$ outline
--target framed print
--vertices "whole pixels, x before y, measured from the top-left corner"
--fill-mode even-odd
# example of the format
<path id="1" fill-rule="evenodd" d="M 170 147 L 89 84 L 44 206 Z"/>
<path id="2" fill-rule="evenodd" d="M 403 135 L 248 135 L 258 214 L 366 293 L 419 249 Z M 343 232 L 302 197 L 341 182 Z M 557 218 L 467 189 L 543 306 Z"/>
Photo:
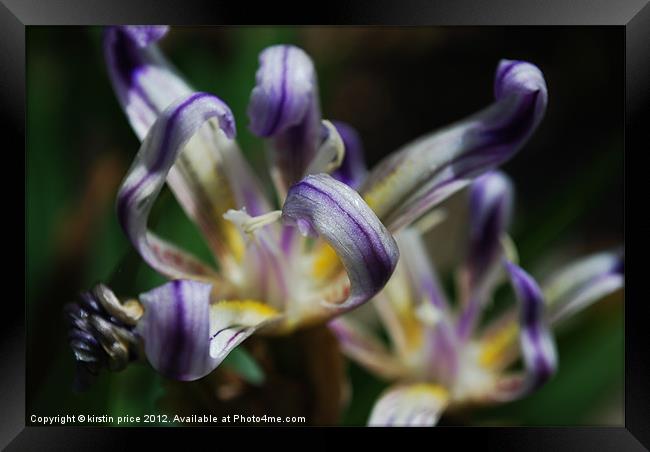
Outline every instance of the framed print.
<path id="1" fill-rule="evenodd" d="M 648 146 L 650 7 L 642 0 L 619 4 L 497 1 L 487 5 L 410 1 L 397 6 L 388 2 L 291 12 L 271 20 L 272 7 L 197 3 L 58 2 L 54 5 L 2 0 L 1 82 L 7 155 L 25 155 L 25 282 L 22 296 L 6 302 L 7 325 L 3 332 L 2 443 L 12 450 L 121 445 L 143 427 L 156 427 L 164 439 L 189 427 L 200 435 L 260 428 L 272 434 L 284 428 L 320 433 L 311 427 L 369 427 L 379 435 L 408 432 L 502 449 L 643 450 L 649 445 L 645 308 L 636 274 L 644 252 L 645 175 L 636 175 Z"/>

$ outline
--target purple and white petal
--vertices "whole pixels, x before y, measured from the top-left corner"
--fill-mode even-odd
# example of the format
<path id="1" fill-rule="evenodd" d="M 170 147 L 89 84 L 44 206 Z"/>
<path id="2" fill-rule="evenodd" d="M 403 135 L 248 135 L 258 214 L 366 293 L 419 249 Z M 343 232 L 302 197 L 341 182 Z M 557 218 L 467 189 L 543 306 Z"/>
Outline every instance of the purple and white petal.
<path id="1" fill-rule="evenodd" d="M 461 338 L 467 338 L 473 330 L 482 307 L 489 297 L 501 268 L 500 262 L 503 256 L 502 237 L 506 234 L 512 212 L 513 198 L 513 191 L 511 181 L 502 173 L 494 170 L 478 177 L 471 185 L 469 196 L 469 244 L 465 267 L 468 280 L 467 294 L 469 298 L 459 320 L 458 330 Z"/>
<path id="2" fill-rule="evenodd" d="M 296 225 L 303 234 L 319 235 L 334 249 L 346 270 L 350 283 L 350 292 L 348 298 L 340 304 L 334 306 L 336 312 L 347 311 L 367 301 L 384 287 L 394 270 L 399 256 L 399 251 L 395 240 L 361 198 L 358 193 L 346 185 L 325 174 L 308 176 L 290 188 L 282 210 L 285 223 Z"/>
<path id="3" fill-rule="evenodd" d="M 454 348 L 455 336 L 452 326 L 447 298 L 441 288 L 438 277 L 432 262 L 426 252 L 426 247 L 419 232 L 412 228 L 405 228 L 395 236 L 400 252 L 400 260 L 394 273 L 386 287 L 374 302 L 394 346 L 407 359 L 411 359 L 418 354 L 420 360 L 429 361 L 429 357 L 435 356 L 432 363 L 440 368 L 447 367 L 453 370 L 455 359 L 455 352 Z"/>
<path id="4" fill-rule="evenodd" d="M 438 309 L 444 312 L 448 311 L 448 301 L 441 287 L 438 276 L 432 261 L 427 252 L 427 247 L 418 231 L 411 228 L 406 228 L 395 235 L 406 271 L 411 281 L 411 286 L 414 294 L 417 300 L 426 301 Z"/>
<path id="5" fill-rule="evenodd" d="M 583 258 L 558 270 L 543 287 L 546 296 L 549 313 L 548 317 L 551 324 L 555 324 L 588 307 L 593 303 L 618 290 L 624 286 L 624 257 L 622 252 L 603 252 Z"/>
<path id="6" fill-rule="evenodd" d="M 334 334 L 338 340 L 344 354 L 349 358 L 367 369 L 374 374 L 387 379 L 393 379 L 405 376 L 409 373 L 395 356 L 391 355 L 383 343 L 362 325 L 358 322 L 343 316 L 335 319 L 328 323 L 328 327 Z"/>
<path id="7" fill-rule="evenodd" d="M 142 141 L 160 112 L 177 99 L 188 95 L 194 90 L 180 77 L 166 60 L 155 44 L 165 35 L 169 27 L 165 26 L 115 26 L 107 28 L 104 32 L 104 52 L 110 78 L 118 98 L 136 134 Z"/>
<path id="8" fill-rule="evenodd" d="M 332 121 L 337 130 L 343 142 L 345 150 L 345 155 L 341 166 L 330 175 L 336 179 L 348 185 L 356 190 L 360 187 L 367 175 L 367 169 L 364 158 L 364 152 L 361 140 L 356 130 L 346 123 L 338 121 Z"/>
<path id="9" fill-rule="evenodd" d="M 136 331 L 144 342 L 144 347 L 147 358 L 154 368 L 166 377 L 184 381 L 196 380 L 208 374 L 220 364 L 229 352 L 260 327 L 270 322 L 279 316 L 275 310 L 261 303 L 250 300 L 240 301 L 227 300 L 211 303 L 212 285 L 198 281 L 186 280 L 174 280 L 141 295 L 140 300 L 144 306 L 144 314 L 136 326 Z"/>
<path id="10" fill-rule="evenodd" d="M 167 177 L 171 189 L 188 216 L 198 224 L 212 250 L 221 261 L 227 260 L 239 246 L 230 242 L 231 237 L 238 237 L 231 225 L 220 217 L 227 209 L 246 207 L 254 216 L 269 207 L 257 179 L 244 159 L 235 141 L 220 132 L 217 127 L 207 123 L 187 145 L 182 158 L 175 162 Z M 142 140 L 157 119 L 168 106 L 177 100 L 192 95 L 194 91 L 165 58 L 156 45 L 157 41 L 164 36 L 169 27 L 129 26 L 107 27 L 104 34 L 104 51 L 110 79 L 119 101 L 138 137 Z"/>
<path id="11" fill-rule="evenodd" d="M 557 354 L 555 344 L 545 318 L 545 302 L 540 288 L 533 278 L 521 268 L 514 264 L 506 262 L 506 268 L 520 305 L 520 324 L 519 329 L 521 349 L 525 367 L 523 376 L 505 377 L 498 382 L 494 398 L 498 400 L 512 400 L 523 396 L 539 388 L 553 376 L 557 369 Z"/>
<path id="12" fill-rule="evenodd" d="M 321 129 L 321 116 L 316 75 L 313 63 L 310 58 L 302 49 L 289 45 L 276 45 L 266 49 L 260 54 L 259 61 L 260 65 L 256 75 L 256 85 L 252 92 L 248 110 L 251 131 L 258 136 L 270 139 L 271 158 L 274 169 L 274 180 L 278 186 L 280 193 L 284 193 L 290 185 L 302 179 L 305 171 L 316 154 L 320 139 Z"/>
<path id="13" fill-rule="evenodd" d="M 195 93 L 185 98 L 180 99 L 165 110 L 155 122 L 142 145 L 118 192 L 117 201 L 118 220 L 130 241 L 146 262 L 159 272 L 172 278 L 192 277 L 198 274 L 211 274 L 210 269 L 184 253 L 163 241 L 147 230 L 147 222 L 150 211 L 170 171 L 186 144 L 198 131 L 206 121 L 214 117 L 225 134 L 232 137 L 235 133 L 234 122 L 230 109 L 217 97 L 204 93 Z M 188 272 L 188 266 L 195 268 L 195 272 Z M 164 252 L 170 249 L 175 251 L 170 254 Z M 179 254 L 183 255 L 182 259 L 176 259 Z"/>
<path id="14" fill-rule="evenodd" d="M 470 220 L 468 265 L 470 273 L 471 287 L 477 288 L 499 261 L 502 255 L 501 239 L 506 232 L 511 218 L 513 201 L 513 191 L 512 184 L 505 174 L 495 171 L 480 176 L 472 184 L 470 190 Z"/>
<path id="15" fill-rule="evenodd" d="M 208 374 L 218 366 L 220 359 L 210 357 L 210 297 L 212 285 L 196 281 L 186 280 L 176 280 L 140 295 L 140 300 L 144 306 L 144 314 L 138 323 L 136 330 L 144 342 L 145 353 L 152 366 L 160 373 L 169 378 L 186 381 L 196 380 Z"/>
<path id="16" fill-rule="evenodd" d="M 387 158 L 372 171 L 361 189 L 364 198 L 391 231 L 396 231 L 412 222 L 431 208 L 455 192 L 469 184 L 476 177 L 502 164 L 513 156 L 525 143 L 541 121 L 547 105 L 547 87 L 541 71 L 533 64 L 521 61 L 502 60 L 498 66 L 495 79 L 495 102 L 481 112 L 448 127 L 412 142 Z"/>
<path id="17" fill-rule="evenodd" d="M 230 351 L 259 329 L 265 327 L 271 329 L 282 323 L 283 319 L 275 309 L 263 303 L 252 300 L 222 300 L 211 305 L 209 314 L 210 324 L 210 354 L 211 358 L 220 362 L 227 356 Z"/>
<path id="18" fill-rule="evenodd" d="M 429 384 L 418 383 L 416 384 L 390 387 L 378 400 L 373 407 L 368 423 L 369 426 L 429 427 L 435 425 L 449 402 L 449 396 L 446 390 L 440 386 Z"/>

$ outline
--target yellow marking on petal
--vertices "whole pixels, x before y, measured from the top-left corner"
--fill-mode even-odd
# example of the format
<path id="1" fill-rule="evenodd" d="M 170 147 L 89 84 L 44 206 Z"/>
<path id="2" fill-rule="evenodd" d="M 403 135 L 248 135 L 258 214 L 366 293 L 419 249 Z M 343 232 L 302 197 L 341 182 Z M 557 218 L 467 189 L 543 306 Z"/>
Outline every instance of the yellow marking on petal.
<path id="1" fill-rule="evenodd" d="M 418 383 L 410 386 L 405 391 L 407 395 L 412 396 L 434 396 L 442 401 L 446 401 L 448 399 L 449 395 L 448 391 L 443 387 L 439 385 L 424 383 Z"/>
<path id="2" fill-rule="evenodd" d="M 486 367 L 493 367 L 497 365 L 501 359 L 510 348 L 517 341 L 519 333 L 519 324 L 515 321 L 510 322 L 482 345 L 482 350 L 480 356 L 480 363 Z"/>
<path id="3" fill-rule="evenodd" d="M 241 300 L 221 300 L 212 305 L 213 308 L 227 310 L 234 312 L 248 312 L 263 317 L 271 317 L 279 314 L 277 310 L 267 304 L 257 300 L 247 299 Z"/>
<path id="4" fill-rule="evenodd" d="M 515 264 L 519 264 L 519 257 L 516 245 L 512 239 L 509 234 L 504 234 L 501 238 L 501 244 L 505 253 L 506 258 L 510 261 Z"/>
<path id="5" fill-rule="evenodd" d="M 405 160 L 400 163 L 392 172 L 384 177 L 370 188 L 369 191 L 363 194 L 363 198 L 371 209 L 380 217 L 385 214 L 384 210 L 391 205 L 391 201 L 404 190 L 404 179 L 411 174 L 414 166 L 415 161 Z"/>
<path id="6" fill-rule="evenodd" d="M 330 279 L 342 270 L 343 268 L 341 261 L 333 248 L 328 244 L 324 243 L 318 246 L 314 251 L 314 257 L 312 269 L 312 275 L 317 279 L 321 280 Z"/>
<path id="7" fill-rule="evenodd" d="M 227 221 L 223 226 L 224 230 L 224 234 L 226 237 L 226 241 L 234 257 L 237 262 L 241 262 L 244 256 L 245 251 L 245 247 L 244 240 L 241 234 L 235 225 Z"/>
<path id="8" fill-rule="evenodd" d="M 405 333 L 406 346 L 408 350 L 413 351 L 419 348 L 422 343 L 423 337 L 421 324 L 416 317 L 410 315 L 406 317 L 402 317 L 402 322 Z"/>

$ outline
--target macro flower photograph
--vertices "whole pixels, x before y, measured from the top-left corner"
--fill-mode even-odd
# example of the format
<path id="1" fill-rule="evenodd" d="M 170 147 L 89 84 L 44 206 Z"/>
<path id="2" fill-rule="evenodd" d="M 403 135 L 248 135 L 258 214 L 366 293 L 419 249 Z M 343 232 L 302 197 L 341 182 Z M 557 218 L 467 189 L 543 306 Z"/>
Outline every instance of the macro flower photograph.
<path id="1" fill-rule="evenodd" d="M 56 416 L 84 414 L 88 425 L 114 426 L 263 425 L 400 427 L 566 425 L 623 425 L 624 303 L 623 174 L 623 33 L 608 27 L 186 27 L 159 25 L 123 25 L 100 27 L 28 27 L 27 32 L 26 254 L 27 402 L 28 424 L 61 423 Z"/>

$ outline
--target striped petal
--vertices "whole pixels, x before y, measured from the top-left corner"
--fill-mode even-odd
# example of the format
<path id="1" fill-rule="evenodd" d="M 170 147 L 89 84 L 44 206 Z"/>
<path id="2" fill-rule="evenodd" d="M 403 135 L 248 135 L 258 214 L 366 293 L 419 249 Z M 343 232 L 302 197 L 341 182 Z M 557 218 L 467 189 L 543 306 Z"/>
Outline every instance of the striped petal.
<path id="1" fill-rule="evenodd" d="M 622 252 L 603 252 L 583 258 L 559 270 L 544 286 L 544 290 L 549 308 L 549 319 L 551 324 L 555 324 L 571 316 L 607 295 L 616 291 L 624 286 L 624 258 Z"/>
<path id="2" fill-rule="evenodd" d="M 363 147 L 359 136 L 355 129 L 346 123 L 338 121 L 332 121 L 343 142 L 345 150 L 345 155 L 342 164 L 337 170 L 332 173 L 332 177 L 342 182 L 355 189 L 358 189 L 364 181 L 368 171 L 365 164 Z"/>
<path id="3" fill-rule="evenodd" d="M 446 391 L 441 386 L 420 383 L 409 385 L 392 387 L 380 397 L 373 408 L 368 422 L 368 426 L 409 426 L 426 427 L 435 425 L 449 402 L 449 397 Z"/>
<path id="4" fill-rule="evenodd" d="M 558 270 L 543 286 L 543 291 L 546 304 L 546 319 L 552 327 L 606 296 L 622 288 L 624 284 L 624 258 L 623 253 L 619 251 L 598 253 L 578 260 Z M 512 362 L 517 356 L 516 344 L 519 328 L 515 312 L 509 311 L 486 327 L 481 340 L 483 347 L 482 361 L 484 365 L 494 368 L 502 368 Z"/>
<path id="5" fill-rule="evenodd" d="M 383 288 L 395 269 L 399 254 L 396 242 L 369 207 L 365 204 L 357 192 L 326 174 L 308 176 L 290 188 L 282 210 L 283 221 L 287 224 L 293 224 L 304 234 L 319 235 L 333 248 L 346 270 L 350 283 L 350 293 L 346 300 L 335 306 L 334 311 L 340 313 L 352 309 L 368 300 Z"/>
<path id="6" fill-rule="evenodd" d="M 541 290 L 533 278 L 517 265 L 506 262 L 506 268 L 509 274 L 511 282 L 521 307 L 520 312 L 520 340 L 525 369 L 524 374 L 504 377 L 498 382 L 494 398 L 503 401 L 519 398 L 539 388 L 551 378 L 557 369 L 557 354 L 554 341 L 546 323 L 544 312 L 544 300 Z"/>
<path id="7" fill-rule="evenodd" d="M 280 322 L 281 318 L 276 310 L 266 304 L 253 300 L 222 300 L 212 305 L 210 309 L 210 358 L 221 362 L 228 354 L 234 348 L 256 331 L 263 327 L 269 327 L 275 322 Z"/>
<path id="8" fill-rule="evenodd" d="M 472 181 L 476 177 L 502 164 L 513 156 L 525 143 L 541 121 L 547 105 L 547 89 L 542 73 L 537 67 L 527 62 L 503 60 L 498 65 L 495 80 L 495 103 L 477 114 L 447 128 L 416 140 L 387 158 L 372 171 L 361 190 L 363 197 L 392 232 L 409 224 L 437 204 Z"/>
<path id="9" fill-rule="evenodd" d="M 502 239 L 507 229 L 511 216 L 513 200 L 513 192 L 511 182 L 502 172 L 489 172 L 476 179 L 472 184 L 470 190 L 470 215 L 469 248 L 466 263 L 468 294 L 469 299 L 459 319 L 458 330 L 461 338 L 467 338 L 473 330 L 481 311 L 482 307 L 489 297 L 500 269 L 500 261 L 503 256 Z"/>
<path id="10" fill-rule="evenodd" d="M 175 161 L 167 177 L 171 189 L 188 216 L 198 224 L 210 247 L 221 260 L 226 260 L 242 248 L 238 235 L 230 223 L 223 220 L 222 215 L 227 209 L 246 207 L 251 214 L 256 215 L 268 207 L 258 182 L 242 155 L 235 141 L 227 137 L 210 124 L 205 124 L 200 131 L 187 145 L 182 158 Z M 155 44 L 166 32 L 169 27 L 127 26 L 123 27 L 107 27 L 104 36 L 104 52 L 110 78 L 118 99 L 138 137 L 143 140 L 160 114 L 175 101 L 192 95 L 194 91 L 172 67 Z"/>
<path id="11" fill-rule="evenodd" d="M 345 317 L 334 318 L 328 325 L 338 340 L 344 354 L 351 359 L 375 374 L 387 379 L 394 379 L 407 375 L 407 371 L 402 365 L 386 348 L 380 340 L 359 323 Z"/>
<path id="12" fill-rule="evenodd" d="M 166 377 L 184 381 L 189 381 L 201 378 L 215 369 L 232 350 L 257 329 L 277 316 L 277 312 L 264 304 L 252 300 L 238 301 L 221 301 L 211 304 L 212 285 L 198 281 L 186 280 L 175 280 L 141 295 L 140 299 L 144 307 L 144 314 L 137 324 L 136 331 L 143 340 L 145 353 L 149 361 L 156 370 Z"/>
<path id="13" fill-rule="evenodd" d="M 186 381 L 194 380 L 203 377 L 216 368 L 220 360 L 210 356 L 210 326 L 209 322 L 211 285 L 197 281 L 183 280 L 175 280 L 141 295 L 140 299 L 144 307 L 144 314 L 137 326 L 137 332 L 142 337 L 147 358 L 153 367 L 160 373 L 169 378 Z"/>
<path id="14" fill-rule="evenodd" d="M 304 51 L 296 47 L 288 45 L 276 45 L 266 49 L 260 54 L 259 61 L 260 65 L 256 75 L 256 85 L 252 92 L 248 110 L 251 131 L 258 136 L 270 139 L 270 149 L 274 180 L 281 194 L 286 193 L 287 187 L 303 178 L 305 171 L 316 154 L 320 139 L 321 128 L 320 121 L 321 117 L 316 76 L 312 61 Z"/>
<path id="15" fill-rule="evenodd" d="M 155 45 L 167 32 L 169 27 L 163 26 L 127 26 L 123 27 L 107 27 L 104 36 L 104 49 L 109 75 L 119 101 L 125 111 L 134 130 L 140 139 L 144 138 L 160 112 L 177 99 L 188 95 L 193 91 L 189 86 L 173 69 Z"/>
<path id="16" fill-rule="evenodd" d="M 147 263 L 162 274 L 174 278 L 180 278 L 211 274 L 211 270 L 192 257 L 163 241 L 147 230 L 147 222 L 150 211 L 164 183 L 169 172 L 186 144 L 205 122 L 215 117 L 221 129 L 229 136 L 235 135 L 234 122 L 229 108 L 217 97 L 204 93 L 195 93 L 174 103 L 163 112 L 152 127 L 141 147 L 118 192 L 117 201 L 118 220 L 130 241 Z"/>
<path id="17" fill-rule="evenodd" d="M 418 231 L 408 227 L 395 235 L 401 258 L 394 273 L 386 287 L 375 301 L 375 305 L 389 334 L 392 342 L 403 357 L 408 360 L 428 359 L 421 355 L 423 351 L 427 356 L 437 355 L 435 364 L 441 364 L 440 353 L 433 350 L 440 341 L 447 343 L 441 335 L 447 336 L 449 332 L 445 327 L 440 328 L 441 324 L 448 321 L 448 302 L 440 286 L 436 272 L 426 252 L 426 248 Z"/>

